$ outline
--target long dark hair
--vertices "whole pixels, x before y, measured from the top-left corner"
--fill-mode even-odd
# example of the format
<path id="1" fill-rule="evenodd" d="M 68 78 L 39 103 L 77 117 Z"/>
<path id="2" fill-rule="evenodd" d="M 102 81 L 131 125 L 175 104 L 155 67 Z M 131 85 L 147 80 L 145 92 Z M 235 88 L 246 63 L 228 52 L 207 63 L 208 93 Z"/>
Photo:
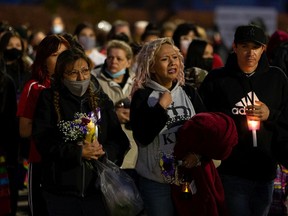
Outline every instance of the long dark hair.
<path id="1" fill-rule="evenodd" d="M 18 37 L 20 39 L 21 43 L 22 53 L 24 52 L 24 45 L 23 41 L 21 37 L 16 31 L 12 30 L 7 30 L 9 31 L 4 32 L 2 36 L 1 35 L 0 44 L 0 54 L 3 58 L 3 53 L 9 43 L 10 39 L 13 37 Z"/>
<path id="2" fill-rule="evenodd" d="M 72 67 L 73 67 L 74 63 L 79 59 L 82 59 L 86 61 L 88 65 L 89 69 L 92 69 L 92 63 L 88 56 L 81 50 L 77 48 L 72 48 L 62 52 L 58 57 L 57 62 L 55 68 L 54 79 L 55 83 L 55 87 L 57 88 L 61 87 L 62 79 L 63 79 L 63 75 L 67 70 L 67 68 Z"/>
<path id="3" fill-rule="evenodd" d="M 193 39 L 188 48 L 185 63 L 185 68 L 197 67 L 201 66 L 198 64 L 201 64 L 204 52 L 206 47 L 208 43 L 207 41 L 200 39 Z"/>
<path id="4" fill-rule="evenodd" d="M 43 83 L 49 77 L 49 73 L 48 73 L 46 64 L 46 60 L 50 55 L 58 51 L 60 45 L 63 44 L 68 48 L 70 48 L 70 44 L 69 43 L 64 37 L 59 35 L 53 34 L 54 35 L 49 35 L 44 38 L 40 43 L 37 49 L 36 57 L 32 66 L 32 79 L 38 80 L 39 83 Z"/>
<path id="5" fill-rule="evenodd" d="M 196 25 L 195 25 L 192 23 L 184 22 L 186 23 L 182 23 L 177 26 L 173 34 L 172 38 L 176 47 L 178 47 L 180 50 L 180 46 L 181 36 L 186 35 L 191 31 L 193 31 L 194 32 L 196 37 L 199 37 L 199 34 L 197 30 Z"/>
<path id="6" fill-rule="evenodd" d="M 5 84 L 6 68 L 4 60 L 0 55 L 0 93 L 4 90 L 5 86 L 4 84 Z"/>
<path id="7" fill-rule="evenodd" d="M 63 75 L 66 71 L 72 67 L 77 60 L 82 59 L 86 61 L 90 70 L 92 69 L 92 63 L 85 53 L 77 48 L 73 48 L 64 51 L 59 55 L 57 61 L 55 69 L 54 78 L 54 88 L 55 86 L 54 95 L 54 105 L 58 118 L 58 123 L 62 118 L 61 114 L 61 110 L 59 104 L 60 99 L 60 95 L 59 92 L 63 85 L 62 86 Z M 91 110 L 96 110 L 97 106 L 97 99 L 96 94 L 94 94 L 91 83 L 88 89 L 89 97 L 89 103 Z"/>

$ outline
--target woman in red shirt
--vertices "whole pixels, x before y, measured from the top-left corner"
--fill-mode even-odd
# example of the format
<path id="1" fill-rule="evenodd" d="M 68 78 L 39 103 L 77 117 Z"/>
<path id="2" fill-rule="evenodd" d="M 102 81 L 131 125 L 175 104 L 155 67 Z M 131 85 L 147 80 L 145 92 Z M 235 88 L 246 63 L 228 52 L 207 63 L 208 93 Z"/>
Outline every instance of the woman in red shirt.
<path id="1" fill-rule="evenodd" d="M 26 83 L 22 92 L 18 106 L 17 116 L 19 117 L 19 123 L 20 137 L 31 138 L 33 117 L 39 94 L 43 89 L 51 87 L 51 77 L 54 73 L 56 62 L 59 54 L 65 50 L 70 48 L 70 44 L 63 36 L 55 35 L 49 35 L 43 39 L 39 45 L 35 59 L 35 60 L 32 66 L 32 79 Z M 41 184 L 41 158 L 35 147 L 34 141 L 30 138 L 30 148 L 28 162 L 29 160 L 28 179 L 28 201 L 32 216 L 35 215 L 41 215 L 43 216 L 48 215 L 42 195 L 40 186 Z"/>

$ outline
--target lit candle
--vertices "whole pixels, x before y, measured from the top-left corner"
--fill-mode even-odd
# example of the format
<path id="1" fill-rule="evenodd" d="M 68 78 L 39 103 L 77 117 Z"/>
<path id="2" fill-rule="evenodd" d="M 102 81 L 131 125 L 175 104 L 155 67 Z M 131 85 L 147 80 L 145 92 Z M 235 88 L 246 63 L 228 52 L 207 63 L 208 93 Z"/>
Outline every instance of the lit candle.
<path id="1" fill-rule="evenodd" d="M 85 140 L 91 143 L 96 139 L 97 128 L 96 127 L 92 120 L 87 124 L 87 133 L 85 139 Z"/>
<path id="2" fill-rule="evenodd" d="M 251 119 L 247 116 L 247 122 L 249 130 L 259 130 L 260 128 L 260 121 L 259 120 Z"/>
<path id="3" fill-rule="evenodd" d="M 257 147 L 257 135 L 256 131 L 260 129 L 260 121 L 258 120 L 252 119 L 252 117 L 251 116 L 247 116 L 247 121 L 248 129 L 252 131 L 253 147 Z"/>

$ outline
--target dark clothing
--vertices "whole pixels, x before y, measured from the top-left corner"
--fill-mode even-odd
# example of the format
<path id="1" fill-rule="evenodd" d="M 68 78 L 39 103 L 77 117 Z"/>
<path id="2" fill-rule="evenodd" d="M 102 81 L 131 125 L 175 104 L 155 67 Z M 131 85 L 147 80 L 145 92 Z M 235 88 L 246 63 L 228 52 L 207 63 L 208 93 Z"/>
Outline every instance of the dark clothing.
<path id="1" fill-rule="evenodd" d="M 42 171 L 42 166 L 41 162 L 31 162 L 29 163 L 28 174 L 28 186 L 29 184 L 28 191 L 29 189 L 28 194 L 29 200 L 28 198 L 28 203 L 31 213 L 32 216 L 36 216 L 39 215 L 44 216 L 48 216 L 48 213 L 46 203 L 43 196 L 43 191 L 41 187 L 42 181 L 41 175 Z"/>
<path id="2" fill-rule="evenodd" d="M 275 135 L 275 139 L 277 142 L 277 144 L 274 149 L 276 150 L 274 151 L 277 156 L 278 161 L 279 159 L 280 164 L 284 166 L 287 170 L 288 168 L 288 156 L 287 158 L 288 150 L 288 103 L 287 103 L 277 122 L 276 126 L 277 128 Z"/>
<path id="3" fill-rule="evenodd" d="M 284 42 L 279 46 L 275 52 L 275 56 L 272 61 L 272 65 L 280 67 L 285 73 L 287 76 L 288 74 L 288 42 Z"/>
<path id="4" fill-rule="evenodd" d="M 12 79 L 7 75 L 0 72 L 0 117 L 1 121 L 0 128 L 0 135 L 1 139 L 0 152 L 5 152 L 6 160 L 9 165 L 17 166 L 17 160 L 18 162 L 17 153 L 18 155 L 17 146 L 17 138 L 16 140 L 18 126 L 17 125 L 16 115 L 17 105 L 15 87 Z"/>
<path id="5" fill-rule="evenodd" d="M 147 102 L 148 98 L 154 89 L 150 88 L 143 89 L 139 89 L 132 98 L 138 98 L 131 101 L 131 122 L 133 129 L 134 136 L 137 140 L 141 140 L 141 145 L 147 145 L 151 143 L 165 125 L 169 117 L 166 112 L 159 103 L 156 104 L 153 111 L 152 111 Z M 200 97 L 197 91 L 192 87 L 187 85 L 182 87 L 185 92 L 191 101 L 196 113 L 205 111 L 205 108 Z M 143 123 L 140 128 L 139 122 Z M 140 107 L 142 111 L 139 111 Z M 137 112 L 133 111 L 137 109 Z M 141 115 L 138 114 L 141 113 Z"/>
<path id="6" fill-rule="evenodd" d="M 99 216 L 106 216 L 107 214 L 105 208 L 102 207 L 106 205 L 105 204 L 101 195 L 102 194 L 96 194 L 96 196 L 91 199 L 91 197 L 85 198 L 78 197 L 56 196 L 55 195 L 50 193 L 44 192 L 44 196 L 47 201 L 48 208 L 50 209 L 49 214 L 55 216 L 81 216 L 79 215 L 86 216 L 96 215 Z"/>
<path id="7" fill-rule="evenodd" d="M 6 65 L 6 70 L 8 75 L 10 75 L 13 80 L 14 81 L 17 95 L 17 100 L 20 96 L 20 94 L 21 94 L 25 84 L 31 77 L 31 73 L 26 69 L 24 69 L 24 66 L 19 66 L 22 64 L 17 62 L 12 64 Z"/>
<path id="8" fill-rule="evenodd" d="M 233 150 L 227 160 L 222 161 L 221 165 L 218 169 L 221 174 L 232 175 L 245 178 L 252 180 L 261 180 L 265 181 L 274 180 L 276 173 L 276 162 L 272 149 L 275 144 L 272 140 L 275 123 L 279 116 L 283 107 L 288 102 L 288 83 L 287 78 L 283 72 L 276 67 L 269 66 L 268 61 L 265 54 L 262 55 L 255 73 L 248 76 L 239 69 L 236 54 L 232 53 L 229 57 L 225 67 L 211 71 L 206 77 L 204 81 L 200 87 L 199 91 L 204 103 L 209 111 L 216 111 L 223 112 L 231 116 L 234 120 L 237 127 L 239 138 L 239 142 Z M 256 101 L 260 101 L 266 104 L 270 111 L 269 118 L 265 121 L 261 122 L 260 128 L 257 132 L 257 138 L 258 146 L 253 148 L 252 137 L 252 132 L 248 130 L 245 110 L 245 106 L 253 104 Z"/>
<path id="9" fill-rule="evenodd" d="M 54 87 L 50 89 L 45 89 L 41 92 L 36 109 L 33 127 L 33 135 L 36 140 L 36 146 L 42 156 L 43 164 L 43 189 L 51 193 L 62 195 L 69 195 L 83 197 L 95 196 L 99 191 L 95 184 L 97 176 L 96 172 L 89 167 L 88 164 L 81 160 L 82 147 L 72 142 L 64 142 L 62 135 L 57 126 L 57 117 L 54 105 Z M 122 130 L 117 117 L 114 111 L 114 105 L 107 95 L 100 90 L 94 90 L 98 100 L 97 103 L 101 110 L 101 120 L 99 128 L 98 142 L 102 144 L 108 158 L 118 165 L 121 165 L 124 155 L 128 149 L 129 145 L 129 141 L 125 134 Z M 72 121 L 76 112 L 84 113 L 88 114 L 91 110 L 89 104 L 87 92 L 81 97 L 74 96 L 70 93 L 67 88 L 63 87 L 59 92 L 59 106 L 60 112 L 64 121 Z"/>
<path id="10" fill-rule="evenodd" d="M 18 141 L 19 137 L 18 132 L 18 124 L 16 116 L 17 104 L 15 86 L 12 78 L 5 73 L 4 66 L 0 68 L 0 117 L 1 121 L 0 128 L 0 135 L 1 139 L 0 144 L 0 156 L 4 156 L 6 161 L 5 166 L 6 166 L 9 180 L 10 198 L 11 215 L 16 215 L 18 192 L 19 187 L 17 179 L 18 163 L 18 152 L 19 148 Z M 8 206 L 3 206 L 3 213 L 5 210 Z M 2 186 L 6 183 L 3 181 L 0 185 Z M 5 204 L 5 198 L 2 202 Z M 2 172 L 5 171 L 3 167 Z M 3 174 L 2 178 L 4 179 L 4 174 Z M 3 194 L 4 196 L 4 189 Z M 1 204 L 0 207 L 1 210 Z"/>

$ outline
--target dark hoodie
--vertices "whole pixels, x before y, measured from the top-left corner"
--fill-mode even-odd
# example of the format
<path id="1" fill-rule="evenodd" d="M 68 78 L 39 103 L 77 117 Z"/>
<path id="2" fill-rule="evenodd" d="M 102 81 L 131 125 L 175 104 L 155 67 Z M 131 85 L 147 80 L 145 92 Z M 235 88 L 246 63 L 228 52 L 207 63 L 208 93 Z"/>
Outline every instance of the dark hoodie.
<path id="1" fill-rule="evenodd" d="M 54 99 L 54 88 L 53 87 L 43 90 L 40 94 L 35 113 L 33 125 L 33 136 L 36 142 L 36 146 L 42 158 L 43 170 L 46 170 L 42 174 L 43 180 L 42 185 L 44 190 L 49 192 L 63 195 L 86 196 L 94 196 L 98 189 L 95 184 L 97 176 L 97 173 L 88 166 L 82 159 L 81 155 L 82 153 L 81 146 L 77 145 L 75 141 L 71 141 L 66 143 L 63 139 L 63 135 L 59 130 L 57 123 L 57 117 L 53 101 Z M 102 144 L 107 157 L 119 166 L 122 164 L 124 156 L 129 148 L 129 141 L 125 134 L 122 130 L 116 114 L 114 110 L 114 105 L 107 95 L 100 90 L 94 89 L 98 99 L 97 103 L 101 111 L 101 120 L 99 124 L 99 132 L 98 141 Z M 74 113 L 79 112 L 88 114 L 91 110 L 88 99 L 89 96 L 86 92 L 82 97 L 73 96 L 65 86 L 59 92 L 59 107 L 61 111 L 62 120 L 66 121 L 70 121 L 74 119 Z"/>
<path id="2" fill-rule="evenodd" d="M 209 73 L 200 87 L 199 92 L 202 97 L 204 103 L 209 111 L 214 111 L 223 112 L 231 116 L 234 120 L 236 124 L 239 136 L 239 143 L 233 150 L 231 155 L 227 159 L 223 161 L 220 167 L 218 168 L 220 173 L 237 176 L 253 180 L 274 180 L 276 173 L 276 164 L 277 162 L 273 153 L 273 147 L 276 144 L 272 141 L 274 136 L 275 123 L 279 116 L 283 107 L 288 102 L 288 84 L 287 77 L 279 68 L 270 66 L 267 59 L 266 54 L 263 54 L 253 75 L 247 76 L 239 67 L 237 61 L 236 54 L 232 53 L 228 58 L 225 67 L 214 70 Z M 265 121 L 261 122 L 260 130 L 257 131 L 257 147 L 253 147 L 252 132 L 248 130 L 245 111 L 245 106 L 249 105 L 258 100 L 266 104 L 270 111 L 269 118 Z"/>

